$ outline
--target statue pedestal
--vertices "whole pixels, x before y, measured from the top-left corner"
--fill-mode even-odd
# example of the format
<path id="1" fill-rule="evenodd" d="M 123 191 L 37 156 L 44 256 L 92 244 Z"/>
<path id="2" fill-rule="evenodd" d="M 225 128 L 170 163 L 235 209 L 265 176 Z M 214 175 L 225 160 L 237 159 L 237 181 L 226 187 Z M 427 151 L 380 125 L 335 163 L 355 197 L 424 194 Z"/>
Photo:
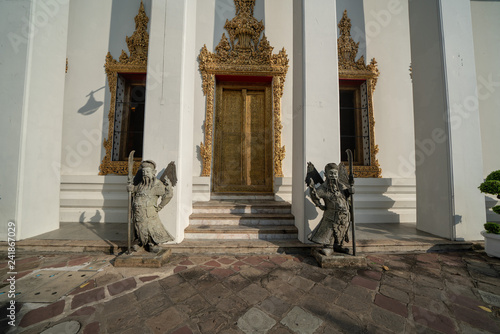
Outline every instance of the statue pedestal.
<path id="1" fill-rule="evenodd" d="M 151 253 L 146 251 L 142 249 L 129 255 L 125 253 L 121 254 L 115 259 L 114 266 L 117 267 L 140 267 L 155 268 L 159 268 L 168 261 L 168 259 L 172 252 L 170 248 L 168 249 L 163 249 L 157 253 Z"/>
<path id="2" fill-rule="evenodd" d="M 348 254 L 334 253 L 328 256 L 320 253 L 317 249 L 313 249 L 312 254 L 316 260 L 322 268 L 330 268 L 353 267 L 366 267 L 366 258 L 362 256 L 353 256 Z"/>

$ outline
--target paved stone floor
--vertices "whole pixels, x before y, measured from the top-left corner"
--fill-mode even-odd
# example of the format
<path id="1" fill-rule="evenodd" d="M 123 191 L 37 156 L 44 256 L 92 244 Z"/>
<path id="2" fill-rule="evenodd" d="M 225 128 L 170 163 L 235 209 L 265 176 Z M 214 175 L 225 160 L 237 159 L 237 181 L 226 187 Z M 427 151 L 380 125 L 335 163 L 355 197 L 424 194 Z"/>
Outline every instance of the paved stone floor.
<path id="1" fill-rule="evenodd" d="M 112 266 L 114 255 L 67 254 L 49 255 L 21 255 L 16 258 L 16 297 L 15 328 L 9 325 L 8 310 L 9 300 L 6 296 L 8 261 L 0 262 L 4 294 L 0 295 L 0 332 L 17 333 L 233 333 L 476 333 L 500 333 L 500 259 L 490 258 L 480 251 L 459 253 L 387 254 L 367 255 L 367 268 L 321 269 L 311 257 L 287 255 L 250 256 L 175 256 L 163 267 L 158 269 L 136 268 L 116 268 Z M 28 291 L 37 277 L 50 273 L 53 278 L 56 271 L 61 271 L 61 285 L 53 284 L 54 291 L 66 291 L 62 297 L 55 297 L 49 302 L 31 302 Z M 48 299 L 55 292 L 37 287 Z M 65 290 L 63 285 L 77 284 Z M 76 276 L 84 281 L 74 280 Z"/>

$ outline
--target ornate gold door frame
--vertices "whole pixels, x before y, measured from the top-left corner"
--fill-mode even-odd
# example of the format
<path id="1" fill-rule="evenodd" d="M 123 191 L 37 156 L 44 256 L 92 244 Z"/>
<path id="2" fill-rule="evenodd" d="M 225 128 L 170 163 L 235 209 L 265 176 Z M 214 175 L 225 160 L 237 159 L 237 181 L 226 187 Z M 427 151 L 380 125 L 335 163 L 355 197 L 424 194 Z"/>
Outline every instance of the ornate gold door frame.
<path id="1" fill-rule="evenodd" d="M 283 92 L 284 83 L 288 67 L 288 58 L 284 48 L 277 54 L 272 54 L 273 48 L 268 41 L 264 33 L 261 39 L 261 34 L 264 29 L 264 24 L 253 17 L 253 12 L 255 1 L 249 0 L 245 1 L 235 0 L 236 15 L 231 21 L 227 21 L 224 27 L 228 32 L 230 40 L 223 34 L 215 53 L 209 52 L 205 44 L 199 55 L 199 69 L 202 75 L 203 85 L 203 91 L 206 98 L 205 137 L 204 143 L 200 143 L 200 149 L 202 160 L 202 176 L 211 176 L 212 165 L 214 106 L 214 99 L 216 75 L 259 76 L 272 77 L 273 115 L 273 127 L 274 141 L 273 145 L 274 177 L 283 177 L 282 162 L 285 156 L 285 147 L 281 145 L 281 99 Z"/>

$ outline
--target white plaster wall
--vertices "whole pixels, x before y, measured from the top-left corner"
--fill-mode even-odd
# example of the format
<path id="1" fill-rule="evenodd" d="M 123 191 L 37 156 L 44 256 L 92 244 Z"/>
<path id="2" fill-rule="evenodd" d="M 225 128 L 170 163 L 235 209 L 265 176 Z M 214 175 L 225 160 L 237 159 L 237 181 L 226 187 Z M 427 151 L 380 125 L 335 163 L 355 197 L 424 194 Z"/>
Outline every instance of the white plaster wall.
<path id="1" fill-rule="evenodd" d="M 61 174 L 66 175 L 98 175 L 101 161 L 105 154 L 103 142 L 108 136 L 108 116 L 110 104 L 110 92 L 104 68 L 106 53 L 110 52 L 115 59 L 119 58 L 122 49 L 129 53 L 126 43 L 126 36 L 131 36 L 135 29 L 134 19 L 138 12 L 141 0 L 72 0 L 70 4 L 70 12 L 68 46 L 68 71 L 66 75 L 62 159 Z M 151 0 L 145 0 L 144 4 L 146 13 L 151 20 Z"/>
<path id="2" fill-rule="evenodd" d="M 439 9 L 437 0 L 424 0 L 410 3 L 409 8 L 412 64 L 413 68 L 413 85 L 414 107 L 415 139 L 421 142 L 433 142 L 435 146 L 432 154 L 420 154 L 416 160 L 417 202 L 417 229 L 447 238 L 452 238 L 452 212 L 450 175 L 451 171 L 448 137 L 448 126 L 445 115 L 446 108 L 443 55 L 441 36 Z"/>
<path id="3" fill-rule="evenodd" d="M 10 64 L 11 59 L 16 66 L 7 73 L 19 77 L 24 74 L 23 87 L 16 85 L 19 90 L 13 94 L 17 101 L 11 101 L 14 111 L 22 115 L 19 123 L 19 116 L 12 119 L 15 126 L 19 125 L 18 135 L 14 137 L 14 148 L 18 143 L 17 172 L 9 176 L 17 177 L 17 188 L 10 189 L 9 195 L 15 199 L 15 216 L 7 219 L 15 218 L 18 238 L 23 239 L 56 229 L 59 225 L 59 184 L 61 151 L 65 58 L 66 58 L 68 11 L 67 1 L 60 0 L 51 2 L 31 0 L 31 4 L 23 2 L 17 5 L 9 4 L 9 16 L 22 22 L 21 25 L 12 24 L 17 29 L 13 33 L 22 34 L 27 31 L 26 47 L 20 44 L 18 61 L 17 50 L 5 52 L 12 58 L 5 61 Z M 22 70 L 23 59 L 26 69 Z M 26 56 L 22 55 L 26 50 Z M 13 169 L 11 164 L 8 168 Z"/>
<path id="4" fill-rule="evenodd" d="M 0 240 L 7 240 L 7 221 L 16 221 L 17 194 L 20 174 L 19 166 L 20 158 L 20 147 L 24 88 L 26 83 L 28 31 L 31 6 L 31 0 L 20 1 L 0 1 L 0 32 L 0 55 L 0 99 L 3 105 L 0 115 L 0 217 Z"/>
<path id="5" fill-rule="evenodd" d="M 486 219 L 484 207 L 484 195 L 476 190 L 483 180 L 483 163 L 477 87 L 470 0 L 441 0 L 441 9 L 444 43 L 448 100 L 451 147 L 453 170 L 455 239 L 476 240 L 483 239 L 479 232 L 483 229 L 483 223 Z"/>
<path id="6" fill-rule="evenodd" d="M 150 48 L 148 62 L 148 75 L 146 105 L 144 145 L 144 156 L 155 161 L 159 175 L 170 161 L 175 161 L 177 169 L 178 183 L 174 190 L 174 196 L 169 204 L 160 213 L 160 217 L 167 229 L 175 238 L 177 242 L 182 241 L 184 228 L 188 223 L 191 211 L 192 181 L 193 114 L 194 102 L 194 76 L 193 59 L 195 59 L 196 0 L 169 0 L 165 1 L 154 0 L 151 21 Z M 151 72 L 159 75 L 150 76 Z"/>
<path id="7" fill-rule="evenodd" d="M 299 230 L 299 239 L 304 242 L 308 233 L 318 224 L 321 217 L 310 200 L 305 198 L 306 190 L 304 181 L 306 163 L 311 160 L 320 172 L 328 162 L 340 160 L 340 138 L 336 129 L 339 129 L 338 82 L 337 43 L 336 2 L 327 0 L 303 1 L 294 5 L 294 18 L 301 21 L 303 39 L 293 43 L 296 48 L 302 46 L 302 52 L 294 50 L 295 65 L 301 62 L 303 90 L 294 90 L 294 95 L 298 94 L 294 102 L 294 109 L 297 108 L 296 117 L 294 123 L 302 124 L 302 130 L 294 126 L 294 135 L 297 139 L 294 143 L 294 163 L 292 193 L 293 205 L 292 209 L 296 219 L 296 225 Z M 299 72 L 296 67 L 295 73 Z"/>
<path id="8" fill-rule="evenodd" d="M 500 62 L 496 60 L 500 54 L 500 12 L 500 2 L 496 1 L 471 1 L 472 22 L 474 43 L 475 64 L 477 77 L 477 83 L 483 156 L 483 176 L 485 177 L 494 170 L 500 169 L 500 156 L 498 146 L 500 142 L 500 132 L 499 128 L 500 120 Z"/>
<path id="9" fill-rule="evenodd" d="M 369 0 L 363 2 L 365 16 L 366 38 L 366 64 L 370 62 L 373 57 L 377 60 L 380 73 L 374 94 L 375 139 L 379 149 L 377 156 L 384 178 L 410 178 L 415 176 L 415 144 L 414 133 L 412 84 L 409 71 L 411 60 L 408 6 L 408 0 Z"/>

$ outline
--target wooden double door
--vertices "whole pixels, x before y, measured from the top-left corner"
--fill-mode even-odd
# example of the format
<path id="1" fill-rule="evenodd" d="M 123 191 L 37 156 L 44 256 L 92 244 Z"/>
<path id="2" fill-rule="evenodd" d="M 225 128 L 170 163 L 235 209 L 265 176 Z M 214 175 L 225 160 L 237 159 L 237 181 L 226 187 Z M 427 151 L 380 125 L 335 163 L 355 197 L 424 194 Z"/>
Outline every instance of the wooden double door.
<path id="1" fill-rule="evenodd" d="M 242 85 L 231 83 L 218 83 L 216 91 L 215 131 L 213 187 L 214 193 L 273 193 L 273 152 L 272 137 L 273 133 L 272 118 L 272 89 L 270 84 L 262 84 Z"/>

